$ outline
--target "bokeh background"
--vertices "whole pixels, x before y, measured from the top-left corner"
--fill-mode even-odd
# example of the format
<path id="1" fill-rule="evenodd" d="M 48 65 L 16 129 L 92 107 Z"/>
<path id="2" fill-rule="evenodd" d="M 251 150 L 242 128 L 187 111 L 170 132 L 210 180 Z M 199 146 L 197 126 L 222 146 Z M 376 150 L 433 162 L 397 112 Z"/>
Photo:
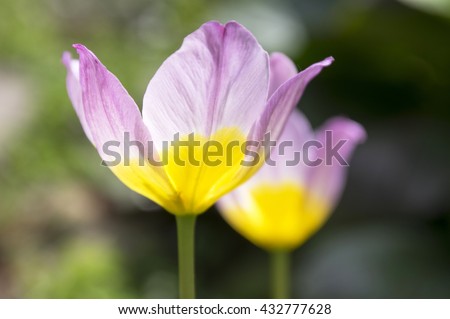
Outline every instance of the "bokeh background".
<path id="1" fill-rule="evenodd" d="M 350 168 L 347 188 L 338 207 L 327 224 L 294 254 L 294 298 L 450 298 L 450 0 L 404 0 L 400 1 L 356 0 L 287 1 L 147 0 L 78 0 L 0 0 L 0 297 L 53 298 L 164 298 L 177 296 L 177 273 L 176 234 L 174 217 L 126 188 L 106 169 L 100 166 L 98 155 L 85 137 L 65 92 L 65 71 L 60 62 L 62 52 L 78 42 L 88 45 L 122 82 L 139 104 L 149 80 L 163 60 L 180 45 L 183 37 L 208 20 L 236 20 L 248 27 L 268 51 L 283 51 L 293 58 L 300 69 L 332 54 L 337 61 L 312 82 L 299 106 L 316 127 L 332 115 L 346 115 L 362 123 L 368 131 L 369 140 L 357 150 Z M 213 208 L 197 220 L 197 277 L 199 298 L 268 298 L 268 270 L 266 254 L 235 233 Z"/>

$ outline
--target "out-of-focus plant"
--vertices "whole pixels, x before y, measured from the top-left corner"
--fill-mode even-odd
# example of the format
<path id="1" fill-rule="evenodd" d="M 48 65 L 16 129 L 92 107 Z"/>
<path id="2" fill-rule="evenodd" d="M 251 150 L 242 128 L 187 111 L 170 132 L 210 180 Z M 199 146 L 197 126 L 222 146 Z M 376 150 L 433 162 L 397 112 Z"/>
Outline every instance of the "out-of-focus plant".
<path id="1" fill-rule="evenodd" d="M 133 293 L 127 289 L 126 274 L 126 269 L 117 252 L 110 243 L 85 239 L 74 241 L 61 246 L 59 255 L 54 254 L 59 250 L 44 252 L 40 256 L 33 253 L 25 254 L 18 265 L 21 272 L 21 288 L 25 297 L 30 298 L 133 298 Z"/>

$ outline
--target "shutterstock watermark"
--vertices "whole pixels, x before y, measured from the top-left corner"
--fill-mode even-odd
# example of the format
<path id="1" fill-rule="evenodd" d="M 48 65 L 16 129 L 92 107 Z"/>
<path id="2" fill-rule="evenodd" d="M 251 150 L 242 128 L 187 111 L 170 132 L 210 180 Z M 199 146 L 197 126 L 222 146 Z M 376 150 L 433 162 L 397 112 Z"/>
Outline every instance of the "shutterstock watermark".
<path id="1" fill-rule="evenodd" d="M 245 141 L 233 140 L 225 142 L 216 140 L 200 140 L 192 133 L 181 139 L 178 132 L 171 141 L 162 141 L 159 149 L 152 140 L 145 144 L 131 138 L 129 132 L 125 132 L 123 141 L 108 141 L 102 145 L 102 152 L 109 160 L 103 159 L 102 165 L 111 167 L 119 165 L 129 166 L 131 162 L 136 163 L 136 154 L 138 154 L 138 166 L 144 166 L 149 164 L 155 166 L 164 166 L 170 163 L 180 166 L 198 166 L 203 165 L 215 167 L 223 165 L 234 166 L 238 160 L 241 166 L 255 166 L 262 160 L 269 166 L 283 165 L 288 166 L 295 166 L 302 164 L 311 167 L 316 167 L 322 165 L 334 165 L 349 166 L 340 152 L 348 140 L 344 139 L 333 140 L 333 131 L 327 130 L 323 141 L 312 139 L 300 143 L 288 140 L 278 142 L 271 139 L 270 133 L 266 133 L 262 141 L 249 140 Z"/>

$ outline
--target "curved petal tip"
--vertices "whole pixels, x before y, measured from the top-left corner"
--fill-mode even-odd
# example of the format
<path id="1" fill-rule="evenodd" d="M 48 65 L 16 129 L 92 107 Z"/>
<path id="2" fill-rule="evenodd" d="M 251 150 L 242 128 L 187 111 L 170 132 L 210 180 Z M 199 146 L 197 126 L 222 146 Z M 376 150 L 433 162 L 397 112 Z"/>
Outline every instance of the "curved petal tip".
<path id="1" fill-rule="evenodd" d="M 71 46 L 77 50 L 82 49 L 80 50 L 85 49 L 87 48 L 84 46 L 84 45 L 77 43 L 76 43 Z"/>
<path id="2" fill-rule="evenodd" d="M 94 55 L 87 47 L 81 44 L 73 44 L 72 47 L 76 49 L 76 50 L 79 55 L 83 54 L 87 54 Z"/>
<path id="3" fill-rule="evenodd" d="M 335 60 L 331 55 L 330 57 L 328 57 L 322 61 L 319 63 L 324 66 L 328 66 L 332 64 Z"/>

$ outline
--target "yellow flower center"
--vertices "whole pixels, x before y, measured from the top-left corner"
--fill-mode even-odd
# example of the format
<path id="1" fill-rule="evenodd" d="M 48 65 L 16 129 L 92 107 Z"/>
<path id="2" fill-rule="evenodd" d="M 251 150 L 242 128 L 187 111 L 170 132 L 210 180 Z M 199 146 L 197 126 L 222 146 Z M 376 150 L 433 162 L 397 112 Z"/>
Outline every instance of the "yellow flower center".
<path id="1" fill-rule="evenodd" d="M 147 161 L 144 166 L 139 166 L 139 159 L 131 160 L 129 167 L 122 164 L 111 168 L 121 181 L 133 190 L 149 198 L 176 215 L 189 214 L 198 214 L 202 213 L 215 203 L 217 199 L 244 181 L 239 172 L 243 167 L 242 162 L 245 158 L 244 152 L 246 137 L 238 128 L 224 128 L 217 131 L 208 138 L 199 134 L 193 134 L 179 137 L 178 141 L 169 144 L 161 151 L 160 158 L 164 163 L 161 167 L 153 167 Z M 259 159 L 257 166 L 259 167 L 263 161 Z M 256 166 L 246 168 L 256 170 Z M 246 147 L 253 150 L 254 148 Z"/>

